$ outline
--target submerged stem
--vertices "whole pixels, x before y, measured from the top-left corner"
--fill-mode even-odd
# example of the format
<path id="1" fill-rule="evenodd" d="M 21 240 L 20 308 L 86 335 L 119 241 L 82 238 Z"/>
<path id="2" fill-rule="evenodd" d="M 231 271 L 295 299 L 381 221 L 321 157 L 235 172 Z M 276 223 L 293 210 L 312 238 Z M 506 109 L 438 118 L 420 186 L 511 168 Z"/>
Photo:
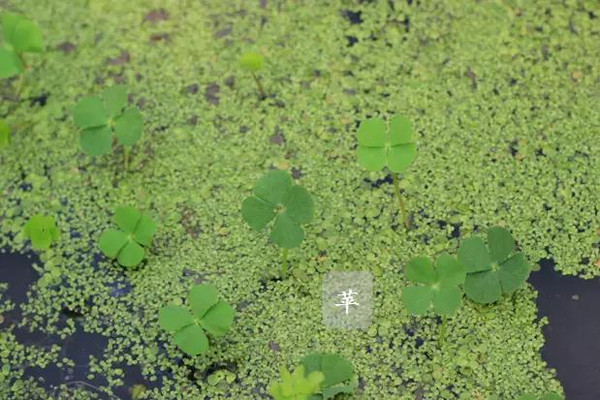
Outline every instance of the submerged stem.
<path id="1" fill-rule="evenodd" d="M 260 100 L 263 100 L 267 97 L 263 87 L 257 75 L 253 72 L 251 72 L 252 75 L 258 87 Z"/>
<path id="2" fill-rule="evenodd" d="M 288 272 L 288 259 L 287 261 L 288 255 L 288 250 L 287 248 L 283 248 L 282 251 L 282 267 L 281 272 L 282 278 L 287 278 Z"/>
<path id="3" fill-rule="evenodd" d="M 407 230 L 408 228 L 409 230 L 410 226 L 408 216 L 403 197 L 402 197 L 398 181 L 398 178 L 396 173 L 392 173 L 393 184 L 398 200 L 403 219 L 403 222 Z"/>

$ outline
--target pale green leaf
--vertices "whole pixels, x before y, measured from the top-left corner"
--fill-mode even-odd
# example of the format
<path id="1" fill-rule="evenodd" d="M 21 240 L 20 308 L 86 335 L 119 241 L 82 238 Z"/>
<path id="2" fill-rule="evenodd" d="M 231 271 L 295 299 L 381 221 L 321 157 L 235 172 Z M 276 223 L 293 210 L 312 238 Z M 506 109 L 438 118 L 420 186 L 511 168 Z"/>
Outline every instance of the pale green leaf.
<path id="1" fill-rule="evenodd" d="M 412 129 L 410 120 L 404 116 L 400 115 L 396 115 L 389 120 L 389 141 L 391 146 L 393 146 L 405 144 L 412 143 Z"/>
<path id="2" fill-rule="evenodd" d="M 432 301 L 435 313 L 439 315 L 451 315 L 455 313 L 458 309 L 462 303 L 462 293 L 460 289 L 456 286 L 452 286 L 450 287 L 443 287 L 438 290 L 433 290 L 433 297 Z"/>
<path id="3" fill-rule="evenodd" d="M 104 255 L 109 258 L 113 259 L 117 257 L 122 248 L 126 245 L 129 240 L 127 236 L 122 232 L 118 230 L 112 229 L 108 229 L 102 233 L 98 241 L 98 246 Z"/>
<path id="4" fill-rule="evenodd" d="M 482 238 L 475 236 L 464 239 L 458 251 L 458 259 L 466 268 L 467 273 L 482 271 L 490 270 L 492 261 L 488 250 Z"/>
<path id="5" fill-rule="evenodd" d="M 499 275 L 502 288 L 504 293 L 510 293 L 519 288 L 520 288 L 527 279 L 531 270 L 522 253 L 517 253 L 499 265 Z"/>
<path id="6" fill-rule="evenodd" d="M 288 191 L 282 202 L 285 207 L 285 214 L 293 221 L 299 224 L 304 224 L 309 222 L 312 220 L 314 212 L 314 203 L 311 196 L 307 190 L 300 186 L 292 186 Z"/>
<path id="7" fill-rule="evenodd" d="M 430 307 L 432 302 L 433 294 L 431 288 L 427 286 L 415 286 L 413 287 L 407 287 L 403 289 L 401 297 L 403 303 L 409 312 L 415 315 L 424 315 Z"/>
<path id="8" fill-rule="evenodd" d="M 500 227 L 493 227 L 487 230 L 487 241 L 490 254 L 492 261 L 501 262 L 505 260 L 515 248 L 515 242 L 509 231 Z"/>
<path id="9" fill-rule="evenodd" d="M 254 194 L 259 198 L 274 205 L 281 204 L 287 192 L 292 186 L 292 178 L 286 171 L 278 170 L 274 170 L 268 172 L 259 179 L 254 188 Z"/>
<path id="10" fill-rule="evenodd" d="M 357 154 L 358 162 L 361 166 L 370 171 L 378 171 L 385 167 L 387 162 L 386 153 L 386 149 L 383 147 L 373 147 L 359 146 L 357 149 Z"/>
<path id="11" fill-rule="evenodd" d="M 202 328 L 195 323 L 193 323 L 177 331 L 174 336 L 174 343 L 185 353 L 191 356 L 193 356 L 204 353 L 208 350 L 209 346 L 208 340 Z"/>
<path id="12" fill-rule="evenodd" d="M 390 147 L 387 158 L 387 165 L 390 171 L 397 173 L 402 173 L 412 164 L 415 159 L 417 154 L 416 146 L 413 142 L 408 144 L 396 145 L 397 146 Z"/>
<path id="13" fill-rule="evenodd" d="M 127 89 L 126 85 L 114 85 L 103 90 L 102 97 L 104 100 L 104 104 L 109 116 L 112 118 L 116 117 L 122 113 L 128 102 Z"/>
<path id="14" fill-rule="evenodd" d="M 0 46 L 0 79 L 9 78 L 18 75 L 23 72 L 24 68 L 22 63 L 14 51 L 5 48 Z"/>
<path id="15" fill-rule="evenodd" d="M 143 116 L 137 108 L 128 108 L 119 116 L 114 119 L 114 129 L 117 140 L 120 145 L 128 146 L 132 146 L 141 138 L 143 127 Z"/>
<path id="16" fill-rule="evenodd" d="M 273 226 L 270 236 L 271 239 L 282 248 L 293 248 L 299 246 L 304 238 L 305 233 L 301 226 L 289 218 L 284 214 L 280 214 L 277 218 Z"/>
<path id="17" fill-rule="evenodd" d="M 433 284 L 436 280 L 436 274 L 432 263 L 430 259 L 426 257 L 417 257 L 410 260 L 405 269 L 405 275 L 406 279 L 415 282 L 427 284 Z"/>
<path id="18" fill-rule="evenodd" d="M 76 124 L 83 129 L 96 127 L 107 126 L 109 119 L 102 99 L 98 97 L 85 97 L 80 100 L 73 109 L 73 117 Z"/>
<path id="19" fill-rule="evenodd" d="M 487 304 L 497 301 L 502 297 L 502 290 L 499 277 L 497 271 L 491 270 L 486 271 L 471 273 L 467 274 L 464 286 L 465 294 L 472 300 L 478 303 Z"/>
<path id="20" fill-rule="evenodd" d="M 358 143 L 359 147 L 375 147 L 384 148 L 388 140 L 385 122 L 380 118 L 372 118 L 361 121 L 357 133 Z"/>
<path id="21" fill-rule="evenodd" d="M 209 284 L 202 284 L 198 285 L 194 285 L 189 291 L 188 296 L 188 304 L 198 319 L 202 318 L 206 312 L 218 302 L 219 293 L 215 287 Z"/>
<path id="22" fill-rule="evenodd" d="M 159 313 L 159 317 L 158 321 L 161 328 L 167 331 L 172 332 L 177 331 L 195 322 L 192 316 L 185 308 L 178 306 L 165 306 L 160 309 Z"/>
<path id="23" fill-rule="evenodd" d="M 147 247 L 151 245 L 153 237 L 155 233 L 157 226 L 156 224 L 147 213 L 142 213 L 140 218 L 137 223 L 134 234 L 134 240 L 143 245 Z"/>
<path id="24" fill-rule="evenodd" d="M 259 231 L 263 229 L 275 216 L 274 205 L 254 196 L 252 196 L 245 199 L 242 204 L 242 217 L 252 229 Z"/>
<path id="25" fill-rule="evenodd" d="M 80 136 L 80 146 L 88 155 L 97 156 L 108 154 L 112 148 L 112 132 L 108 126 L 101 126 L 99 127 L 87 128 L 81 131 Z"/>
<path id="26" fill-rule="evenodd" d="M 145 250 L 141 246 L 135 242 L 130 239 L 120 251 L 118 255 L 117 260 L 119 264 L 125 267 L 134 267 L 138 265 L 143 259 L 145 254 Z"/>
<path id="27" fill-rule="evenodd" d="M 219 337 L 225 335 L 229 330 L 233 322 L 234 316 L 234 310 L 227 302 L 220 300 L 206 312 L 200 321 L 202 327 L 215 337 Z"/>

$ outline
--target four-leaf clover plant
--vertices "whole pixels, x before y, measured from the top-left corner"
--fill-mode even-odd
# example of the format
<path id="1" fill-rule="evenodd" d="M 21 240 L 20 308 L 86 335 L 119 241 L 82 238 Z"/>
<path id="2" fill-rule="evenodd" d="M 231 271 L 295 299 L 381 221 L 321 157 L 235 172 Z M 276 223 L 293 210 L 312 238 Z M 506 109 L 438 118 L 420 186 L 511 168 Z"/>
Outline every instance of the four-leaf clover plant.
<path id="1" fill-rule="evenodd" d="M 245 199 L 242 204 L 242 216 L 251 228 L 260 232 L 274 219 L 270 233 L 270 239 L 282 248 L 282 276 L 287 276 L 287 257 L 288 249 L 299 246 L 304 239 L 305 233 L 301 225 L 311 221 L 314 213 L 314 202 L 308 191 L 299 185 L 294 185 L 289 173 L 279 170 L 275 170 L 267 173 L 259 179 L 253 190 L 253 195 Z"/>
<path id="2" fill-rule="evenodd" d="M 85 97 L 78 102 L 73 111 L 73 117 L 75 122 L 81 130 L 80 135 L 80 146 L 89 156 L 97 156 L 107 154 L 112 150 L 113 134 L 118 144 L 124 146 L 124 158 L 125 170 L 128 170 L 128 160 L 130 148 L 140 139 L 143 127 L 143 118 L 139 110 L 134 107 L 128 107 L 128 101 L 127 88 L 123 85 L 115 85 L 104 90 L 101 96 Z"/>
<path id="3" fill-rule="evenodd" d="M 415 257 L 408 264 L 405 271 L 405 279 L 422 285 L 406 287 L 402 292 L 401 299 L 408 311 L 415 315 L 423 315 L 430 309 L 442 317 L 442 323 L 439 335 L 440 344 L 444 343 L 447 317 L 456 313 L 462 303 L 463 292 L 460 287 L 465 281 L 466 275 L 465 267 L 454 257 L 448 254 L 442 254 L 437 259 L 434 265 L 428 257 Z"/>
<path id="4" fill-rule="evenodd" d="M 281 381 L 272 383 L 268 389 L 269 394 L 276 400 L 310 400 L 312 395 L 318 394 L 321 390 L 321 384 L 325 379 L 324 373 L 317 371 L 313 371 L 306 376 L 304 365 L 300 365 L 291 373 L 282 367 L 280 369 Z"/>
<path id="5" fill-rule="evenodd" d="M 520 288 L 527 279 L 531 271 L 531 268 L 522 252 L 515 252 L 515 242 L 510 232 L 502 227 L 493 227 L 487 230 L 487 245 L 483 238 L 476 236 L 469 237 L 463 241 L 458 251 L 458 259 L 466 268 L 467 275 L 465 281 L 464 288 L 466 296 L 477 303 L 488 304 L 498 301 L 503 294 L 509 294 Z"/>
<path id="6" fill-rule="evenodd" d="M 36 214 L 29 219 L 24 228 L 24 234 L 31 242 L 31 247 L 35 250 L 45 250 L 49 249 L 51 244 L 59 239 L 60 234 L 53 217 L 49 216 L 44 216 L 40 214 Z"/>
<path id="7" fill-rule="evenodd" d="M 188 294 L 187 301 L 187 307 L 172 305 L 162 307 L 159 312 L 159 326 L 165 330 L 174 333 L 173 342 L 186 354 L 193 356 L 206 352 L 210 346 L 205 331 L 215 337 L 220 337 L 226 334 L 229 330 L 234 318 L 234 309 L 225 301 L 219 299 L 219 294 L 216 288 L 208 283 L 192 286 Z"/>
<path id="8" fill-rule="evenodd" d="M 357 154 L 359 164 L 370 171 L 378 171 L 386 167 L 391 172 L 394 188 L 397 195 L 405 226 L 409 228 L 409 219 L 404 200 L 401 193 L 398 181 L 398 173 L 403 173 L 415 160 L 417 153 L 417 148 L 412 136 L 412 129 L 410 121 L 404 116 L 397 115 L 392 117 L 387 125 L 383 119 L 378 117 L 367 119 L 361 122 L 357 132 L 358 145 Z"/>
<path id="9" fill-rule="evenodd" d="M 354 373 L 354 369 L 352 365 L 349 361 L 337 354 L 333 353 L 313 353 L 303 358 L 301 362 L 305 369 L 305 373 L 307 376 L 316 371 L 321 372 L 325 378 L 320 385 L 320 391 L 307 397 L 310 400 L 325 400 L 334 398 L 337 394 L 344 393 L 353 393 L 358 385 L 358 380 Z"/>
<path id="10" fill-rule="evenodd" d="M 27 18 L 21 15 L 7 12 L 2 14 L 2 22 L 3 42 L 0 46 L 0 78 L 9 78 L 21 74 L 28 68 L 24 58 L 24 53 L 40 53 L 43 49 L 43 43 L 41 31 L 37 25 Z"/>
<path id="11" fill-rule="evenodd" d="M 120 206 L 114 211 L 113 222 L 121 229 L 109 229 L 103 232 L 98 241 L 98 246 L 105 256 L 112 259 L 117 259 L 118 263 L 125 267 L 135 267 L 143 260 L 146 250 L 144 249 L 151 245 L 154 234 L 156 230 L 156 224 L 147 213 L 142 213 L 133 207 L 127 206 Z"/>

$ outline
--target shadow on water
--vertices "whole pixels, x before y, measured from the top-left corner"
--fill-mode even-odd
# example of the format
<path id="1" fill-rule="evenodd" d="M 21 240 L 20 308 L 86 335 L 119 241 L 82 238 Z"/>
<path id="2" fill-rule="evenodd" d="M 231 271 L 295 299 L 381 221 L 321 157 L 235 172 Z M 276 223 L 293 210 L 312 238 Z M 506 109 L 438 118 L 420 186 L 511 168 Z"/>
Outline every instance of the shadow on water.
<path id="1" fill-rule="evenodd" d="M 540 262 L 541 270 L 532 274 L 529 280 L 539 292 L 537 302 L 539 315 L 548 317 L 550 323 L 543 329 L 546 342 L 542 350 L 542 357 L 551 367 L 557 369 L 557 375 L 564 388 L 567 400 L 600 400 L 600 278 L 586 280 L 571 276 L 565 276 L 555 271 L 553 259 L 545 259 Z"/>
<path id="2" fill-rule="evenodd" d="M 100 334 L 86 332 L 82 330 L 78 319 L 84 316 L 62 311 L 60 317 L 61 322 L 69 318 L 75 318 L 77 331 L 63 340 L 57 335 L 52 335 L 17 327 L 18 322 L 22 319 L 20 305 L 28 301 L 27 292 L 32 284 L 39 279 L 39 275 L 31 265 L 40 261 L 34 254 L 13 254 L 0 252 L 0 282 L 7 283 L 9 287 L 3 293 L 2 298 L 10 300 L 16 305 L 14 309 L 3 314 L 4 320 L 0 329 L 5 329 L 14 324 L 13 331 L 19 343 L 28 346 L 33 346 L 43 349 L 48 349 L 57 344 L 61 345 L 61 349 L 58 359 L 68 358 L 75 365 L 58 367 L 54 362 L 43 368 L 36 366 L 29 366 L 24 368 L 24 379 L 30 378 L 49 393 L 58 393 L 61 385 L 73 388 L 78 387 L 93 392 L 101 399 L 122 400 L 131 399 L 131 387 L 141 384 L 148 388 L 156 386 L 147 382 L 143 377 L 139 366 L 117 365 L 112 366 L 124 370 L 124 384 L 113 389 L 114 396 L 99 392 L 97 388 L 107 385 L 107 381 L 104 377 L 96 375 L 90 380 L 89 356 L 102 360 L 109 338 Z M 115 298 L 122 292 L 116 291 Z M 64 390 L 59 391 L 64 394 Z"/>

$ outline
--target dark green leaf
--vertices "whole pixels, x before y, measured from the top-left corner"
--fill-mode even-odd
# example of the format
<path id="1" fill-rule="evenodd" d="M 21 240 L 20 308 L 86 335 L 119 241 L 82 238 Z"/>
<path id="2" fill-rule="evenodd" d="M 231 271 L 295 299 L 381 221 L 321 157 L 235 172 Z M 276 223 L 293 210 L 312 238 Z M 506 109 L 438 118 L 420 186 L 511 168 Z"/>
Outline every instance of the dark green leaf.
<path id="1" fill-rule="evenodd" d="M 463 284 L 466 276 L 466 271 L 464 266 L 454 257 L 448 254 L 441 254 L 436 261 L 436 266 L 438 281 L 442 287 L 455 286 Z"/>
<path id="2" fill-rule="evenodd" d="M 119 116 L 114 119 L 114 129 L 117 140 L 120 145 L 128 146 L 132 146 L 140 139 L 143 128 L 143 116 L 137 108 L 128 108 Z"/>
<path id="3" fill-rule="evenodd" d="M 76 105 L 73 111 L 73 117 L 77 125 L 83 129 L 96 127 L 107 126 L 109 119 L 102 99 L 98 97 L 87 97 L 80 100 Z"/>
<path id="4" fill-rule="evenodd" d="M 145 253 L 144 249 L 140 245 L 130 239 L 121 250 L 118 255 L 117 259 L 119 264 L 125 267 L 132 267 L 136 266 L 143 260 Z"/>
<path id="5" fill-rule="evenodd" d="M 141 217 L 141 213 L 133 207 L 129 206 L 120 206 L 115 209 L 113 217 L 113 222 L 120 228 L 125 232 L 130 234 L 134 233 L 137 227 L 139 221 Z"/>
<path id="6" fill-rule="evenodd" d="M 185 353 L 191 356 L 194 356 L 206 352 L 209 346 L 208 340 L 204 332 L 201 327 L 194 323 L 176 332 L 174 338 L 174 343 Z"/>
<path id="7" fill-rule="evenodd" d="M 118 230 L 112 229 L 108 229 L 102 233 L 98 241 L 98 246 L 102 252 L 105 256 L 112 259 L 116 258 L 122 248 L 126 245 L 129 240 L 126 234 Z"/>
<path id="8" fill-rule="evenodd" d="M 436 275 L 431 260 L 426 257 L 417 257 L 410 260 L 406 267 L 405 272 L 405 277 L 409 280 L 415 282 L 427 284 L 433 284 L 436 280 Z"/>
<path id="9" fill-rule="evenodd" d="M 354 374 L 354 370 L 352 365 L 349 361 L 335 353 L 314 353 L 307 356 L 302 360 L 302 363 L 305 367 L 307 375 L 314 371 L 319 371 L 323 373 L 325 378 L 321 385 L 323 389 L 343 383 L 350 380 Z"/>
<path id="10" fill-rule="evenodd" d="M 505 260 L 515 248 L 515 242 L 509 231 L 500 227 L 493 227 L 487 230 L 487 240 L 490 254 L 492 261 L 501 262 Z"/>
<path id="11" fill-rule="evenodd" d="M 80 146 L 88 155 L 97 156 L 107 154 L 112 150 L 112 132 L 108 126 L 99 126 L 101 127 L 88 128 L 81 131 L 80 138 Z"/>
<path id="12" fill-rule="evenodd" d="M 288 191 L 282 202 L 286 208 L 285 212 L 291 220 L 299 224 L 304 224 L 309 222 L 312 220 L 314 212 L 314 202 L 307 190 L 300 186 L 292 186 Z"/>
<path id="13" fill-rule="evenodd" d="M 124 85 L 114 85 L 104 90 L 102 97 L 104 100 L 104 104 L 109 116 L 112 118 L 114 118 L 121 114 L 124 109 L 127 105 L 128 100 L 127 93 L 127 87 Z"/>
<path id="14" fill-rule="evenodd" d="M 234 310 L 227 302 L 220 300 L 205 313 L 200 322 L 203 328 L 207 330 L 211 334 L 216 337 L 224 336 L 229 330 L 234 318 Z"/>
<path id="15" fill-rule="evenodd" d="M 434 310 L 438 315 L 449 315 L 453 314 L 457 311 L 460 306 L 462 302 L 462 293 L 457 286 L 452 286 L 450 287 L 443 287 L 438 290 L 433 290 L 433 299 L 432 299 Z"/>
<path id="16" fill-rule="evenodd" d="M 284 214 L 282 214 L 277 217 L 270 235 L 271 240 L 272 240 L 282 248 L 291 248 L 299 246 L 304 238 L 304 231 L 300 225 L 293 221 Z"/>
<path id="17" fill-rule="evenodd" d="M 292 186 L 292 178 L 286 171 L 278 170 L 268 172 L 261 177 L 254 187 L 254 194 L 259 198 L 274 205 L 281 204 L 287 192 Z"/>
<path id="18" fill-rule="evenodd" d="M 199 284 L 201 285 L 196 285 L 191 288 L 188 294 L 188 303 L 195 315 L 198 319 L 202 318 L 206 312 L 218 302 L 219 293 L 215 287 L 209 284 Z"/>
<path id="19" fill-rule="evenodd" d="M 517 253 L 499 265 L 499 275 L 502 288 L 504 293 L 509 293 L 521 287 L 528 277 L 530 273 L 530 268 L 525 259 L 523 253 Z"/>
<path id="20" fill-rule="evenodd" d="M 156 224 L 147 213 L 143 213 L 140 218 L 137 224 L 134 234 L 134 240 L 143 245 L 147 247 L 151 245 L 153 236 L 154 236 L 157 227 Z"/>
<path id="21" fill-rule="evenodd" d="M 159 314 L 159 324 L 161 328 L 167 331 L 172 332 L 178 331 L 194 322 L 192 315 L 184 308 L 179 306 L 165 306 L 160 309 Z"/>
<path id="22" fill-rule="evenodd" d="M 409 312 L 415 315 L 421 315 L 425 314 L 430 307 L 432 302 L 433 294 L 431 288 L 427 286 L 416 286 L 414 287 L 407 287 L 403 289 L 402 293 L 401 298 L 405 306 Z"/>
<path id="23" fill-rule="evenodd" d="M 245 199 L 242 204 L 242 217 L 252 229 L 259 231 L 263 229 L 275 216 L 274 205 L 266 202 L 254 196 L 252 196 Z"/>
<path id="24" fill-rule="evenodd" d="M 482 271 L 490 270 L 492 261 L 488 250 L 482 238 L 476 236 L 472 236 L 464 240 L 458 250 L 458 259 L 466 268 L 467 273 Z"/>
<path id="25" fill-rule="evenodd" d="M 478 303 L 487 304 L 492 303 L 500 299 L 502 295 L 502 290 L 497 270 L 489 270 L 487 271 L 479 272 L 467 274 L 464 286 L 465 294 L 472 300 Z"/>

